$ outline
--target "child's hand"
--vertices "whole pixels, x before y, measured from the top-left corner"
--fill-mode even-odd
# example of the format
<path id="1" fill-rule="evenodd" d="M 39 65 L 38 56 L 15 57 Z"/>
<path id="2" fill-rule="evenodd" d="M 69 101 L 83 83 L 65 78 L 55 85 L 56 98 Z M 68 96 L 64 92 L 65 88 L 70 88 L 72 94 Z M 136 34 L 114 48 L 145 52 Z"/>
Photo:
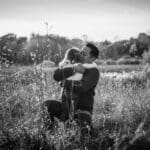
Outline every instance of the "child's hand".
<path id="1" fill-rule="evenodd" d="M 77 64 L 79 65 L 75 66 L 75 72 L 77 72 L 83 74 L 85 70 L 85 69 L 82 64 Z"/>

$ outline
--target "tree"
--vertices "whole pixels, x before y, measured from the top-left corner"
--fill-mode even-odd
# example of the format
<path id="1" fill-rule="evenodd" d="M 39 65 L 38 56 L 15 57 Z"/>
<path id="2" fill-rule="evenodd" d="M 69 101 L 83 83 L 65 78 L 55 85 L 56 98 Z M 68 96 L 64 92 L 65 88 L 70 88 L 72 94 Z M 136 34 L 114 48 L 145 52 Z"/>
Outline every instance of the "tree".
<path id="1" fill-rule="evenodd" d="M 16 59 L 17 42 L 17 38 L 15 34 L 11 33 L 9 33 L 1 37 L 0 48 L 0 57 L 3 58 L 4 61 L 8 61 L 10 63 L 14 63 Z"/>
<path id="2" fill-rule="evenodd" d="M 129 53 L 134 56 L 135 56 L 135 55 L 137 51 L 137 47 L 135 43 L 133 43 L 130 47 Z"/>
<path id="3" fill-rule="evenodd" d="M 148 49 L 150 42 L 150 38 L 147 34 L 143 33 L 140 33 L 136 41 L 137 51 L 137 55 L 141 57 L 142 57 L 142 55 L 144 51 L 148 51 Z"/>

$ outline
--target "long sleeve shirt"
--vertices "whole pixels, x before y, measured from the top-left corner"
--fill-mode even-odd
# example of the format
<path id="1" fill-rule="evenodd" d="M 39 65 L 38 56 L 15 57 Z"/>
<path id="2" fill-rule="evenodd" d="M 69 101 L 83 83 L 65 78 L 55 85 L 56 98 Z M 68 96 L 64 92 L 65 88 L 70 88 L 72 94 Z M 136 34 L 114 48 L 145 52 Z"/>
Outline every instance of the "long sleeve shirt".
<path id="1" fill-rule="evenodd" d="M 64 80 L 65 81 L 64 88 L 69 91 L 72 91 L 79 94 L 79 100 L 77 104 L 75 109 L 79 109 L 84 110 L 91 112 L 93 111 L 94 95 L 94 91 L 99 79 L 99 72 L 97 68 L 93 68 L 85 69 L 82 80 L 81 79 L 80 84 L 76 83 L 77 82 L 71 83 L 73 82 L 72 80 L 65 80 L 67 78 L 73 75 L 74 73 L 74 69 L 70 67 L 71 68 L 67 68 L 59 69 L 61 68 L 56 69 L 53 76 L 56 81 L 60 81 Z"/>

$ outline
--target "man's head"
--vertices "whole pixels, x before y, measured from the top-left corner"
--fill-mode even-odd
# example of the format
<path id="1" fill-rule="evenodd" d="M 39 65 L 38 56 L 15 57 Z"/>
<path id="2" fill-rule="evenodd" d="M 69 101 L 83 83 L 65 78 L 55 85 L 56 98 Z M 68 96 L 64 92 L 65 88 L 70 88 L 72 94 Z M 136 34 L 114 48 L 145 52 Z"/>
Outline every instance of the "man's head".
<path id="1" fill-rule="evenodd" d="M 83 47 L 80 53 L 80 54 L 82 58 L 84 63 L 91 63 L 97 58 L 99 54 L 99 50 L 98 49 L 95 45 L 91 43 L 87 43 L 85 47 Z"/>

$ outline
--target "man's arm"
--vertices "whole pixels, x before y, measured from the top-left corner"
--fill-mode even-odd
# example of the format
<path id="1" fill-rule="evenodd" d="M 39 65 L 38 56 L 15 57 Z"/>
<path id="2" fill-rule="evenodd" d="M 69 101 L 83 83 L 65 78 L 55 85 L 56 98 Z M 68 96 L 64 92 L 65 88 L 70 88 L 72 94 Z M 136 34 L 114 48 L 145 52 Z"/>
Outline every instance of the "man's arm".
<path id="1" fill-rule="evenodd" d="M 86 69 L 83 75 L 83 79 L 81 80 L 81 84 L 71 84 L 73 83 L 69 81 L 65 81 L 66 88 L 70 90 L 71 89 L 73 88 L 73 91 L 76 92 L 80 93 L 81 92 L 86 92 L 88 91 L 97 85 L 99 78 L 99 71 L 95 68 L 91 68 L 93 69 Z M 76 82 L 75 80 L 74 82 Z"/>
<path id="2" fill-rule="evenodd" d="M 61 69 L 59 68 L 55 70 L 53 76 L 54 80 L 59 81 L 61 81 L 73 75 L 74 73 L 74 68 L 72 67 L 67 67 L 69 68 L 65 68 Z"/>

